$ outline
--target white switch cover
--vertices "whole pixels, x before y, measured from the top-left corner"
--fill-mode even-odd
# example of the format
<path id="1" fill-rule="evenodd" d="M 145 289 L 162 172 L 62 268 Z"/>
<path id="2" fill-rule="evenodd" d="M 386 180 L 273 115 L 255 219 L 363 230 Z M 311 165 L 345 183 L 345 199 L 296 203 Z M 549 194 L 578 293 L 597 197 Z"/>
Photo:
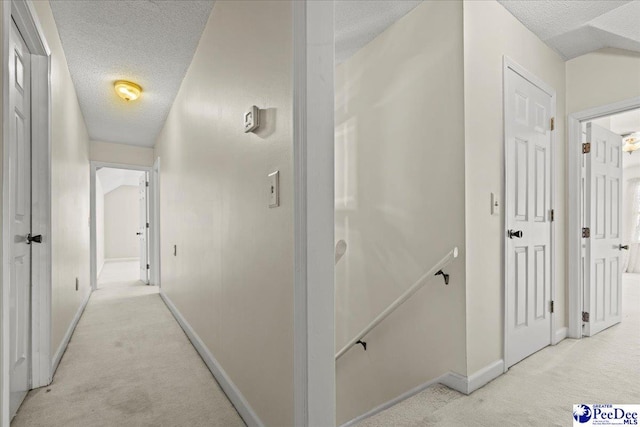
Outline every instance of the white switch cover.
<path id="1" fill-rule="evenodd" d="M 279 171 L 276 171 L 268 175 L 269 181 L 269 207 L 274 208 L 279 206 Z"/>
<path id="2" fill-rule="evenodd" d="M 497 195 L 495 193 L 491 193 L 491 215 L 497 216 L 500 212 L 500 206 Z"/>

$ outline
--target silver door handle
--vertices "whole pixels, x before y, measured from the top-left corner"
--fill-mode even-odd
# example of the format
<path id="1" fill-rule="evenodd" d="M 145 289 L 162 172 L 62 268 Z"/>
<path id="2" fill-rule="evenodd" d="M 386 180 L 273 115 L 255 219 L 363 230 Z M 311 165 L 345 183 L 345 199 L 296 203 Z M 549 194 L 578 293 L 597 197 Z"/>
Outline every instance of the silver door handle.
<path id="1" fill-rule="evenodd" d="M 625 245 L 619 244 L 618 247 L 619 250 L 629 250 L 629 245 Z"/>
<path id="2" fill-rule="evenodd" d="M 523 236 L 523 232 L 520 230 L 508 230 L 508 236 L 510 239 L 517 238 L 522 238 Z"/>

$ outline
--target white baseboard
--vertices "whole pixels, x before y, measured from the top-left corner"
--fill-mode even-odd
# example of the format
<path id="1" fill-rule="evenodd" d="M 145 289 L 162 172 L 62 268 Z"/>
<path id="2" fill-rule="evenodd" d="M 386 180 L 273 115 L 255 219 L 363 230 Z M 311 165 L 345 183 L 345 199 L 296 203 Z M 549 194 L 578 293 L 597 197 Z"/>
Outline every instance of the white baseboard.
<path id="1" fill-rule="evenodd" d="M 392 407 L 437 383 L 441 384 L 467 395 L 470 394 L 504 373 L 504 361 L 501 359 L 490 364 L 468 377 L 459 374 L 454 372 L 448 372 L 443 375 L 418 386 L 395 398 L 382 404 L 342 425 L 341 427 L 351 427 L 372 416 Z"/>
<path id="2" fill-rule="evenodd" d="M 90 288 L 89 291 L 83 300 L 78 309 L 72 321 L 67 330 L 63 339 L 54 356 L 52 363 L 51 376 L 51 381 L 54 376 L 59 364 L 73 334 L 90 298 L 92 291 Z"/>
<path id="3" fill-rule="evenodd" d="M 464 394 L 469 394 L 468 389 L 468 378 L 460 374 L 453 372 L 448 372 L 439 378 L 439 383 L 445 385 L 450 388 Z"/>
<path id="4" fill-rule="evenodd" d="M 125 262 L 134 261 L 138 261 L 141 259 L 138 257 L 133 257 L 129 258 L 109 258 L 104 260 L 105 263 L 116 262 Z"/>
<path id="5" fill-rule="evenodd" d="M 204 343 L 162 289 L 160 289 L 160 295 L 166 305 L 182 328 L 197 351 L 215 378 L 246 424 L 250 427 L 265 427 L 240 391 L 232 381 L 219 363 L 211 353 Z"/>
<path id="6" fill-rule="evenodd" d="M 568 328 L 566 327 L 562 327 L 555 332 L 555 344 L 557 344 L 566 338 L 567 338 L 568 334 Z"/>
<path id="7" fill-rule="evenodd" d="M 486 366 L 478 371 L 467 377 L 453 372 L 449 372 L 441 377 L 440 383 L 445 385 L 464 394 L 468 395 L 480 388 L 499 376 L 504 373 L 504 361 L 500 359 Z"/>
<path id="8" fill-rule="evenodd" d="M 504 361 L 500 359 L 486 366 L 468 377 L 468 392 L 465 394 L 470 394 L 479 389 L 504 373 Z"/>
<path id="9" fill-rule="evenodd" d="M 414 388 L 393 399 L 382 404 L 359 416 L 341 425 L 341 427 L 351 427 L 356 425 L 362 421 L 383 411 L 390 408 L 403 401 L 436 384 L 441 382 L 447 374 L 429 381 Z"/>

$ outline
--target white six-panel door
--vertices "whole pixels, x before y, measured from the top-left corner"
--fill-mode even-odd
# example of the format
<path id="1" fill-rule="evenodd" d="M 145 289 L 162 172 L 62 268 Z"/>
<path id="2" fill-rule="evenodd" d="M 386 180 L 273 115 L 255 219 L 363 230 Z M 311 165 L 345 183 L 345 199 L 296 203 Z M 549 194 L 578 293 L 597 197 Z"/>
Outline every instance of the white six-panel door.
<path id="1" fill-rule="evenodd" d="M 552 97 L 508 67 L 505 78 L 506 207 L 506 279 L 505 360 L 507 367 L 514 364 L 551 343 L 551 276 L 551 131 L 550 126 Z"/>
<path id="2" fill-rule="evenodd" d="M 31 252 L 27 237 L 31 228 L 31 148 L 30 63 L 30 54 L 13 21 L 10 34 L 9 93 L 10 120 L 9 185 L 11 189 L 10 216 L 11 220 L 10 241 L 10 312 L 9 316 L 10 330 L 10 417 L 14 416 L 30 387 L 30 327 L 31 307 L 30 303 L 31 269 Z"/>
<path id="3" fill-rule="evenodd" d="M 621 219 L 622 148 L 622 137 L 590 122 L 587 126 L 587 141 L 590 145 L 590 150 L 585 159 L 586 172 L 585 187 L 585 225 L 589 230 L 589 237 L 584 239 L 586 246 L 586 253 L 584 291 L 583 318 L 583 334 L 587 336 L 593 335 L 621 321 L 621 278 L 622 274 Z"/>

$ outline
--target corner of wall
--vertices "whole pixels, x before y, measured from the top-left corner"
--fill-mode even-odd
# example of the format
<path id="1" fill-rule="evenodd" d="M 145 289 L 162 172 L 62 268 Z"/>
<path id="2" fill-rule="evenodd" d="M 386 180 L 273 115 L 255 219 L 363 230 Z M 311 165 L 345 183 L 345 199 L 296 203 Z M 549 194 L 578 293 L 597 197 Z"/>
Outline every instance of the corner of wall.
<path id="1" fill-rule="evenodd" d="M 556 128 L 554 159 L 556 170 L 556 201 L 564 200 L 565 152 L 565 64 L 561 57 L 545 44 L 496 1 L 473 1 L 465 0 L 463 4 L 464 62 L 465 194 L 465 232 L 467 281 L 465 294 L 467 315 L 466 322 L 467 372 L 470 377 L 503 357 L 504 277 L 503 242 L 504 220 L 504 201 L 503 74 L 503 57 L 508 56 L 530 71 L 555 89 L 557 95 Z M 560 306 L 563 306 L 566 283 L 565 260 L 559 256 L 554 277 Z M 556 223 L 556 249 L 564 254 L 566 220 L 561 213 Z M 499 215 L 491 215 L 490 200 L 492 192 L 501 204 Z M 555 207 L 561 212 L 565 208 L 557 202 Z"/>

